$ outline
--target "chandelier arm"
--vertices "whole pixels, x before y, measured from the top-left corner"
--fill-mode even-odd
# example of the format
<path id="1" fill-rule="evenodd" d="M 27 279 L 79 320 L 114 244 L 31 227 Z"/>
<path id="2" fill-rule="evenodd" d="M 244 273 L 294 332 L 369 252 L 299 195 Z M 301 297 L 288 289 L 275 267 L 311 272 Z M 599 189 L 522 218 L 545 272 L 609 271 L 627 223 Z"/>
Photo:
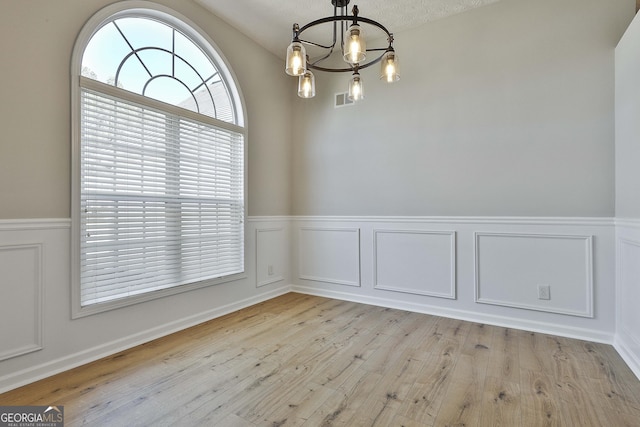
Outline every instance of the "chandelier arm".
<path id="1" fill-rule="evenodd" d="M 332 45 L 330 51 L 325 58 L 330 56 L 332 54 L 336 44 L 337 40 L 337 23 L 335 20 L 333 23 L 333 40 Z M 337 2 L 334 6 L 334 16 L 337 16 L 337 7 L 338 9 Z"/>
<path id="2" fill-rule="evenodd" d="M 340 49 L 343 53 L 344 51 L 344 35 L 346 30 L 345 27 L 345 21 L 340 21 L 341 30 L 340 33 Z M 343 8 L 343 13 L 346 13 L 346 8 L 347 7 Z M 337 23 L 334 24 L 337 25 Z"/>
<path id="3" fill-rule="evenodd" d="M 334 43 L 330 48 L 327 54 L 326 55 L 315 60 L 313 63 L 309 64 L 308 60 L 308 66 L 312 66 L 320 62 L 321 62 L 331 56 L 334 50 L 335 44 L 335 40 Z"/>
<path id="4" fill-rule="evenodd" d="M 318 43 L 302 39 L 301 39 L 296 40 L 306 45 L 310 45 L 325 49 L 333 49 L 335 46 L 335 41 L 333 45 L 329 45 L 325 46 Z"/>
<path id="5" fill-rule="evenodd" d="M 333 73 L 342 72 L 352 72 L 354 68 L 348 68 L 334 69 L 322 67 L 317 65 L 308 63 L 307 67 L 311 69 L 326 72 L 335 72 Z"/>
<path id="6" fill-rule="evenodd" d="M 328 68 L 316 65 L 313 63 L 308 63 L 306 67 L 316 70 L 326 72 L 335 72 L 333 73 L 342 72 L 352 72 L 358 69 L 364 69 L 376 64 L 380 62 L 383 58 L 384 54 L 377 58 L 365 64 L 358 64 L 357 66 L 346 68 Z M 386 48 L 385 51 L 386 53 Z"/>
<path id="7" fill-rule="evenodd" d="M 330 47 L 326 48 L 329 49 L 326 55 L 323 56 L 314 61 L 311 65 L 314 65 L 318 63 L 323 61 L 328 58 L 332 55 L 337 41 L 337 33 L 336 35 L 337 27 L 337 22 L 333 22 L 334 32 L 333 39 L 333 43 Z"/>

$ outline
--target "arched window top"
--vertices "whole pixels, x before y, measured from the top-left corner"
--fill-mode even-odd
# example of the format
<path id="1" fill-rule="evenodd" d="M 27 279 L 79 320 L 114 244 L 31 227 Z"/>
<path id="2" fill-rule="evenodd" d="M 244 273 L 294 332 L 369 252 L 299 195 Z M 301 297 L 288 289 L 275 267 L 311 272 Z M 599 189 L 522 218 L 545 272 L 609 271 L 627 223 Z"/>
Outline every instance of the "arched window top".
<path id="1" fill-rule="evenodd" d="M 157 10 L 136 8 L 123 10 L 112 14 L 99 23 L 90 38 L 82 54 L 81 75 L 91 79 L 230 123 L 242 126 L 243 120 L 237 92 L 229 73 L 217 52 L 205 38 L 190 26 L 173 16 Z M 148 2 L 134 2 L 141 5 Z"/>

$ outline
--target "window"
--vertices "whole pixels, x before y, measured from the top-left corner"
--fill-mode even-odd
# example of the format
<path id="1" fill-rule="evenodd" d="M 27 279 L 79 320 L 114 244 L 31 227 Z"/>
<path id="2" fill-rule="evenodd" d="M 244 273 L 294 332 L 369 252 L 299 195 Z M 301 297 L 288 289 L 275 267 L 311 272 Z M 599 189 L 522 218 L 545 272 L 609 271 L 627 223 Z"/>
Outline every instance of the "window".
<path id="1" fill-rule="evenodd" d="M 145 2 L 127 2 L 106 7 L 87 23 L 76 44 L 72 66 L 74 113 L 73 158 L 73 281 L 74 317 L 97 312 L 203 286 L 238 279 L 244 272 L 245 128 L 239 93 L 224 60 L 205 36 L 170 10 Z"/>

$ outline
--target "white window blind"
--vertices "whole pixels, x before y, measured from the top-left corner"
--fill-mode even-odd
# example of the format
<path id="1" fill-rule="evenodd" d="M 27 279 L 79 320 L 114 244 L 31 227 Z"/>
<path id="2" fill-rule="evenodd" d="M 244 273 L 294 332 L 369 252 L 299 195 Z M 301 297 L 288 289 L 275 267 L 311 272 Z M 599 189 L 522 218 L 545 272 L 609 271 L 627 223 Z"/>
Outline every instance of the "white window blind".
<path id="1" fill-rule="evenodd" d="M 232 275 L 244 271 L 244 138 L 242 133 L 218 126 L 85 88 L 81 88 L 81 105 L 80 264 L 80 306 L 105 302 L 171 287 Z"/>

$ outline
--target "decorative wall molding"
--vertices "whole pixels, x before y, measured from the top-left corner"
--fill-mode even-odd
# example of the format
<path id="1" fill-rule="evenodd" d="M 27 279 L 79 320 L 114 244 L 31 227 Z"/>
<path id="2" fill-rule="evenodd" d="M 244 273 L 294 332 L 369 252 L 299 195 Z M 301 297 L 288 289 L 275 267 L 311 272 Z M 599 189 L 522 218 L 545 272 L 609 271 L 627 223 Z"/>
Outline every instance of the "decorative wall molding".
<path id="1" fill-rule="evenodd" d="M 59 219 L 0 219 L 0 231 L 16 231 L 52 229 L 70 229 L 71 225 L 71 219 L 65 218 Z"/>
<path id="2" fill-rule="evenodd" d="M 293 291 L 466 320 L 601 342 L 612 343 L 615 333 L 615 294 L 612 290 L 615 278 L 615 224 L 612 218 L 584 218 L 414 217 L 346 217 L 298 216 L 292 218 L 292 228 L 360 229 L 361 264 L 361 287 L 341 288 L 327 282 L 299 280 L 298 271 L 294 276 Z M 402 283 L 411 276 L 402 268 L 401 255 L 380 253 L 381 248 L 391 251 L 395 247 L 414 243 L 413 236 L 418 240 L 418 249 L 431 248 L 449 256 L 440 262 L 448 267 L 452 264 L 451 240 L 421 240 L 419 236 L 437 236 L 428 232 L 455 233 L 455 299 L 437 297 L 414 291 L 425 285 L 412 283 L 408 293 Z M 509 263 L 514 261 L 525 266 L 527 272 L 539 265 L 545 265 L 550 253 L 555 253 L 554 270 L 543 268 L 539 279 L 552 280 L 550 307 L 538 307 L 537 284 L 541 283 L 534 275 L 532 302 L 482 291 L 498 290 L 518 277 Z M 492 241 L 482 240 L 480 250 L 476 250 L 476 232 L 481 235 L 521 236 L 517 239 Z M 494 249 L 506 248 L 509 253 L 512 246 L 518 250 L 512 255 L 513 260 L 501 260 Z M 393 239 L 381 242 L 380 237 L 399 236 L 383 232 L 407 232 L 408 241 Z M 394 283 L 394 276 L 379 276 L 381 266 L 387 272 L 397 273 L 402 280 Z M 306 251 L 296 246 L 300 239 L 292 239 L 293 254 Z M 493 277 L 487 276 L 482 269 L 489 264 L 496 273 Z M 540 262 L 536 265 L 536 251 L 542 251 Z M 485 280 L 498 278 L 497 287 Z M 389 259 L 398 261 L 389 265 Z M 496 302 L 500 304 L 478 303 L 483 302 Z"/>
<path id="3" fill-rule="evenodd" d="M 490 224 L 513 225 L 568 225 L 613 227 L 615 224 L 614 218 L 608 217 L 504 217 L 482 216 L 478 217 L 474 216 L 291 216 L 290 219 L 295 222 L 349 222 L 402 223 L 441 224 Z"/>
<path id="4" fill-rule="evenodd" d="M 456 231 L 442 231 L 391 229 L 373 229 L 373 285 L 375 289 L 452 299 L 456 299 Z M 383 240 L 393 239 L 394 234 L 397 238 L 395 242 L 386 242 L 391 248 L 384 248 Z M 426 240 L 433 240 L 429 245 Z"/>
<path id="5" fill-rule="evenodd" d="M 616 227 L 621 227 L 640 230 L 640 219 L 632 218 L 616 218 L 615 223 Z"/>
<path id="6" fill-rule="evenodd" d="M 289 244 L 284 241 L 284 227 L 276 227 L 274 228 L 256 228 L 256 287 L 260 287 L 279 282 L 284 280 L 283 269 L 285 266 L 284 260 L 280 258 L 287 256 L 282 253 L 280 246 Z M 276 241 L 280 238 L 280 242 Z"/>
<path id="7" fill-rule="evenodd" d="M 634 325 L 615 328 L 613 294 L 610 288 L 616 275 L 612 259 L 616 241 L 612 234 L 620 229 L 631 239 L 640 240 L 640 235 L 636 229 L 613 227 L 619 223 L 607 218 L 413 217 L 339 217 L 257 216 L 247 218 L 247 278 L 234 285 L 219 287 L 226 300 L 202 312 L 181 315 L 148 330 L 131 329 L 126 333 L 109 333 L 105 344 L 97 344 L 87 336 L 78 336 L 81 344 L 74 353 L 48 346 L 41 351 L 5 360 L 0 363 L 4 376 L 0 375 L 0 393 L 184 328 L 292 291 L 496 325 L 612 344 L 615 335 L 617 349 L 637 374 L 640 369 L 640 351 L 628 332 L 633 330 Z M 594 272 L 597 317 L 592 318 L 476 303 L 474 295 L 475 283 L 475 233 L 487 228 L 500 232 L 527 234 L 594 236 L 593 261 L 597 267 Z M 445 261 L 447 268 L 455 262 L 454 299 L 382 289 L 378 286 L 390 284 L 374 276 L 379 254 L 375 254 L 374 231 L 409 231 L 420 236 L 439 236 L 428 232 L 455 233 L 455 253 Z M 44 335 L 51 343 L 68 330 L 69 324 L 83 320 L 70 320 L 60 301 L 68 291 L 70 219 L 35 219 L 31 220 L 0 220 L 0 241 L 0 245 L 27 244 L 42 241 L 43 284 L 48 294 L 47 300 L 57 296 L 59 300 L 50 303 L 42 326 Z M 287 267 L 275 272 L 284 277 L 282 281 L 268 284 L 255 272 L 258 262 L 265 263 L 269 259 L 267 242 L 274 236 L 284 240 Z M 301 237 L 310 237 L 329 255 L 326 263 L 305 268 L 302 257 L 314 257 Z M 449 254 L 451 241 L 441 241 L 438 249 Z M 625 221 L 620 224 L 640 224 L 640 221 Z M 113 320 L 113 316 L 104 315 L 106 320 Z M 430 247 L 432 241 L 427 239 L 426 246 Z M 258 249 L 260 239 L 264 246 Z"/>
<path id="8" fill-rule="evenodd" d="M 615 348 L 640 380 L 640 313 L 637 309 L 638 301 L 640 297 L 640 227 L 620 227 L 617 233 L 617 245 L 616 310 L 617 326 L 616 333 Z M 636 221 L 639 225 L 640 221 Z"/>
<path id="9" fill-rule="evenodd" d="M 300 227 L 298 231 L 298 265 L 299 279 L 359 287 L 360 283 L 360 228 L 354 228 Z"/>
<path id="10" fill-rule="evenodd" d="M 11 322 L 4 322 L 0 327 L 2 338 L 0 342 L 0 361 L 41 350 L 43 346 L 43 295 L 44 291 L 43 280 L 43 243 L 38 243 L 28 244 L 0 245 L 0 268 L 10 266 L 10 270 L 1 272 L 3 278 L 2 292 L 4 296 L 0 302 L 0 312 L 11 317 Z"/>
<path id="11" fill-rule="evenodd" d="M 290 222 L 292 217 L 288 216 L 247 216 L 246 221 L 250 223 L 258 223 L 279 222 Z"/>
<path id="12" fill-rule="evenodd" d="M 480 303 L 583 317 L 593 318 L 593 269 L 592 236 L 519 233 L 499 233 L 475 232 L 475 268 L 474 272 L 475 290 L 475 302 Z M 482 237 L 498 239 L 514 239 L 529 240 L 527 249 L 522 244 L 517 248 L 513 245 L 505 250 L 497 252 L 492 266 L 483 265 L 481 254 L 481 241 Z M 564 298 L 564 303 L 553 303 L 559 291 L 551 290 L 552 297 L 548 302 L 537 300 L 537 284 L 550 284 L 552 280 L 557 288 L 561 286 L 560 299 Z M 485 297 L 482 293 L 491 293 L 487 290 L 483 291 L 482 271 L 490 269 L 499 264 L 501 278 L 496 280 L 492 277 L 487 281 L 486 288 L 495 287 L 495 297 Z M 580 253 L 568 253 L 568 247 L 559 247 L 562 242 L 582 241 Z M 511 265 L 505 257 L 511 255 L 517 250 L 524 251 L 516 261 L 517 265 Z M 516 284 L 527 284 L 527 294 L 512 291 Z M 548 244 L 543 248 L 534 244 L 545 240 L 551 242 L 558 242 L 557 249 Z M 569 307 L 578 298 L 582 298 L 584 306 L 580 309 Z M 564 287 L 583 287 L 579 294 L 576 289 L 569 293 Z M 539 265 L 541 259 L 548 256 L 545 266 Z M 512 273 L 505 273 L 511 268 L 518 269 Z M 554 272 L 547 272 L 547 268 L 553 268 Z M 512 278 L 511 284 L 503 282 Z M 560 263 L 569 265 L 560 267 Z M 563 258 L 557 258 L 560 253 Z"/>

